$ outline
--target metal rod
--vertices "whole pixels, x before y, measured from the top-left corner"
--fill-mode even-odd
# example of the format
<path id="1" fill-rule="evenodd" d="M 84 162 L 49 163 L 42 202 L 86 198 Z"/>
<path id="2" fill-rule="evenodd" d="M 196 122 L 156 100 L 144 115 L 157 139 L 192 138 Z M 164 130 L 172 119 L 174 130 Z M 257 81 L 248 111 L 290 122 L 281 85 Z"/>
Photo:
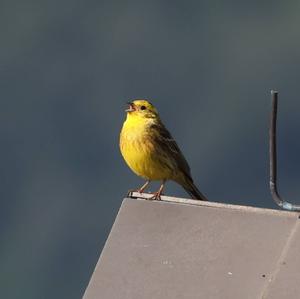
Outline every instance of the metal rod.
<path id="1" fill-rule="evenodd" d="M 270 165 L 270 189 L 272 197 L 278 206 L 286 210 L 295 211 L 300 211 L 300 205 L 296 205 L 288 202 L 282 199 L 278 192 L 277 185 L 277 140 L 276 136 L 277 130 L 276 131 L 277 123 L 277 118 L 278 96 L 278 92 L 271 89 L 272 106 L 270 122 L 269 135 L 269 155 L 270 161 L 269 159 Z"/>

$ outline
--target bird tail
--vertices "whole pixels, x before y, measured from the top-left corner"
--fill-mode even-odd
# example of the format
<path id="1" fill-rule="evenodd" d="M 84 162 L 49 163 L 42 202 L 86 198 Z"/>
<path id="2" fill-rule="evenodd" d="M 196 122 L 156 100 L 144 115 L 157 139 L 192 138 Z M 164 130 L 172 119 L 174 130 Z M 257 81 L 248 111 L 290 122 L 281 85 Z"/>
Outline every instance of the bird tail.
<path id="1" fill-rule="evenodd" d="M 199 190 L 195 185 L 192 180 L 189 180 L 182 186 L 190 196 L 194 199 L 207 201 L 208 200 Z"/>

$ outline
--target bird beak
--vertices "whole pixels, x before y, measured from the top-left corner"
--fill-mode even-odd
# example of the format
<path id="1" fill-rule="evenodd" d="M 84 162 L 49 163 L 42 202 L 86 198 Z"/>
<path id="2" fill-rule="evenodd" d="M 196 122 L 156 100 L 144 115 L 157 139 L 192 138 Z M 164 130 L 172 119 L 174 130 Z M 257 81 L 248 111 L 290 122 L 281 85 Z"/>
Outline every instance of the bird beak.
<path id="1" fill-rule="evenodd" d="M 136 110 L 134 104 L 130 102 L 126 103 L 129 105 L 128 109 L 124 110 L 127 112 L 132 112 Z"/>

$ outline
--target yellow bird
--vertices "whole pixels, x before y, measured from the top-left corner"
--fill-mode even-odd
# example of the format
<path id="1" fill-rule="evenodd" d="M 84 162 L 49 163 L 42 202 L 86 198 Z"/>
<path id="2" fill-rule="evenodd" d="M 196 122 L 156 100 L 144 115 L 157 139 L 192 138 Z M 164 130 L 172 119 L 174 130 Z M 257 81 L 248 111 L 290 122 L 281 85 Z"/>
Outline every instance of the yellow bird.
<path id="1" fill-rule="evenodd" d="M 207 200 L 203 194 L 194 185 L 189 166 L 181 151 L 169 132 L 163 124 L 155 107 L 149 101 L 141 99 L 137 99 L 129 103 L 129 107 L 126 111 L 127 117 L 123 125 L 120 135 L 120 147 L 121 153 L 124 159 L 133 172 L 147 180 L 145 184 L 136 191 L 141 193 L 145 190 L 149 183 L 154 180 L 161 180 L 162 183 L 158 191 L 154 193 L 153 199 L 159 200 L 164 187 L 165 181 L 172 180 L 181 185 L 194 199 L 203 200 Z"/>

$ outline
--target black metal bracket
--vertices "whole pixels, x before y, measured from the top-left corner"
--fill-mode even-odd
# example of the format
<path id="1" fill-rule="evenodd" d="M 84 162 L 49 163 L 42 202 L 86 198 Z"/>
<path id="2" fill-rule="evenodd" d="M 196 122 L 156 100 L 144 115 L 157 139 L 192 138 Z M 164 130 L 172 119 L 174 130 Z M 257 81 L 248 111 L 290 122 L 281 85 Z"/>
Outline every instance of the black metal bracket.
<path id="1" fill-rule="evenodd" d="M 282 199 L 278 192 L 277 185 L 277 146 L 276 142 L 277 138 L 276 133 L 277 118 L 278 96 L 278 92 L 273 90 L 271 92 L 271 97 L 272 105 L 270 121 L 269 136 L 269 152 L 270 174 L 270 189 L 272 197 L 277 205 L 286 210 L 293 211 L 300 211 L 300 205 L 293 204 Z"/>

